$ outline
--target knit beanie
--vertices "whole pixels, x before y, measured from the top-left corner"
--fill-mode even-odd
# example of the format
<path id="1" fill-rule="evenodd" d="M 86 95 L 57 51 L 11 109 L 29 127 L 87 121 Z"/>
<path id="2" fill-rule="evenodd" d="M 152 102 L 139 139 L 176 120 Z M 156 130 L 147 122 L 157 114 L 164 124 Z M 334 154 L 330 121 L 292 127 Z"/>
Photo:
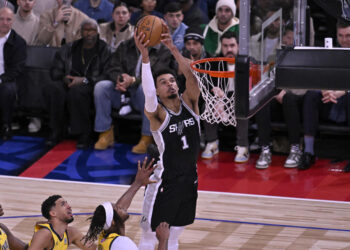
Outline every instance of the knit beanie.
<path id="1" fill-rule="evenodd" d="M 235 0 L 219 0 L 216 5 L 216 14 L 218 10 L 218 9 L 223 6 L 227 6 L 227 7 L 231 8 L 233 15 L 236 16 L 236 5 L 234 1 Z"/>

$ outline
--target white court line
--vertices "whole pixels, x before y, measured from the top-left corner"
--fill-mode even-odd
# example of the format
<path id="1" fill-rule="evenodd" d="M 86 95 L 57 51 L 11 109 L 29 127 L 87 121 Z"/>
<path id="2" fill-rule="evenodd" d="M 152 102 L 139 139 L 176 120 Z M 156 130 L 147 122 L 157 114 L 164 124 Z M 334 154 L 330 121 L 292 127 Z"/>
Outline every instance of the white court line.
<path id="1" fill-rule="evenodd" d="M 350 202 L 342 201 L 327 200 L 313 199 L 304 198 L 286 197 L 280 196 L 258 195 L 251 194 L 237 193 L 223 192 L 213 191 L 204 191 L 200 190 L 197 192 L 202 193 L 215 194 L 232 196 L 243 197 L 243 196 L 248 197 L 264 198 L 277 199 L 289 200 L 302 201 L 319 202 L 337 204 L 349 204 L 350 206 Z M 52 182 L 71 183 L 89 185 L 106 186 L 110 187 L 111 186 L 116 187 L 114 186 L 121 187 L 129 187 L 130 185 L 113 184 L 101 183 L 90 182 L 72 181 L 63 180 L 47 179 L 28 177 L 8 176 L 4 175 L 0 175 L 0 178 L 7 178 L 20 179 L 37 181 Z"/>

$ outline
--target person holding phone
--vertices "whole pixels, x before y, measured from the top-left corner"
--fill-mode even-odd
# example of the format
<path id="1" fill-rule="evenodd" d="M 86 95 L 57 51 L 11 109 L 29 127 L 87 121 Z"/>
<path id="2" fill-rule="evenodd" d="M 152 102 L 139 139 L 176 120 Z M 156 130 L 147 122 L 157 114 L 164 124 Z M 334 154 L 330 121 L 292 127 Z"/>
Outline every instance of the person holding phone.
<path id="1" fill-rule="evenodd" d="M 81 38 L 80 28 L 83 21 L 90 19 L 89 17 L 79 10 L 70 5 L 72 0 L 57 0 L 57 7 L 44 13 L 40 16 L 39 31 L 35 44 L 47 46 L 60 47 L 65 44 L 72 42 Z"/>

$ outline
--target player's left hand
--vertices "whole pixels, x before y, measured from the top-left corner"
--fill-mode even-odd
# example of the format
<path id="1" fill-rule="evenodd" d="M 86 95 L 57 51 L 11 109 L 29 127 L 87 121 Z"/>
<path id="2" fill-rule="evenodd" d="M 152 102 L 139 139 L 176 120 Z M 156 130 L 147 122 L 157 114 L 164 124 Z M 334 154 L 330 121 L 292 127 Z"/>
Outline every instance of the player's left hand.
<path id="1" fill-rule="evenodd" d="M 161 35 L 161 41 L 167 48 L 171 49 L 175 46 L 172 39 L 169 28 L 165 22 L 166 21 L 162 20 L 162 24 L 165 30 Z"/>
<path id="2" fill-rule="evenodd" d="M 140 161 L 138 161 L 138 170 L 135 178 L 135 182 L 142 186 L 144 186 L 152 183 L 156 183 L 157 182 L 149 179 L 150 176 L 157 166 L 156 164 L 152 164 L 154 163 L 154 159 L 152 159 L 147 165 L 147 157 L 145 157 L 143 161 L 142 166 Z"/>

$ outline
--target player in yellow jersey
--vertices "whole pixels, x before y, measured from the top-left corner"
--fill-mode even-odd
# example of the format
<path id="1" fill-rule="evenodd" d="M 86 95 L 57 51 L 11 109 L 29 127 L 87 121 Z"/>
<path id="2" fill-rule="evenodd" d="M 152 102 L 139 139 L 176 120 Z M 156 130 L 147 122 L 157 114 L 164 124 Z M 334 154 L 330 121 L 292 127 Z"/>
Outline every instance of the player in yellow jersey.
<path id="1" fill-rule="evenodd" d="M 133 198 L 139 189 L 144 186 L 155 182 L 148 178 L 156 167 L 152 165 L 155 160 L 151 160 L 147 165 L 147 158 L 145 158 L 141 166 L 140 160 L 138 163 L 138 170 L 134 181 L 129 188 L 116 203 L 106 202 L 98 206 L 95 210 L 93 217 L 90 218 L 91 222 L 90 227 L 85 237 L 84 237 L 86 241 L 94 241 L 98 238 L 98 250 L 136 250 L 138 249 L 135 243 L 129 238 L 125 236 L 125 223 L 129 216 L 127 212 Z M 163 250 L 167 249 L 167 240 L 169 236 L 169 225 L 164 222 L 157 229 L 159 238 L 159 246 L 158 250 Z"/>
<path id="2" fill-rule="evenodd" d="M 0 223 L 0 249 L 3 250 L 10 250 L 8 249 L 15 250 L 22 250 L 26 249 L 26 244 L 14 236 L 10 231 L 4 224 Z M 4 213 L 4 212 L 0 203 L 0 215 L 1 217 Z"/>
<path id="3" fill-rule="evenodd" d="M 74 220 L 71 207 L 64 198 L 59 195 L 54 195 L 49 197 L 42 203 L 41 209 L 42 215 L 49 221 L 44 223 L 36 225 L 35 232 L 32 239 L 28 249 L 31 250 L 42 250 L 46 249 L 61 250 L 65 250 L 72 243 L 81 249 L 85 249 L 88 250 L 92 249 L 96 249 L 96 245 L 91 242 L 87 242 L 86 244 L 82 241 L 83 235 L 79 230 L 74 227 L 67 225 Z"/>

